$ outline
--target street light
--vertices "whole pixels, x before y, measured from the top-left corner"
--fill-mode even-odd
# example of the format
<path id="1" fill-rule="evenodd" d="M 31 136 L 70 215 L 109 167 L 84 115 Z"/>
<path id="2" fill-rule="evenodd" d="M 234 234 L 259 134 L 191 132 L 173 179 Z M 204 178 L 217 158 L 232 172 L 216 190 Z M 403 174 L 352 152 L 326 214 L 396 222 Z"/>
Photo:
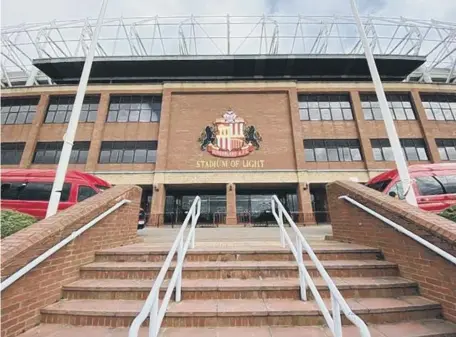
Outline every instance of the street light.
<path id="1" fill-rule="evenodd" d="M 77 129 L 80 114 L 94 57 L 95 52 L 99 35 L 103 21 L 107 6 L 108 0 L 103 0 L 90 46 L 85 61 L 78 88 L 71 115 L 66 132 L 64 136 L 64 141 L 57 169 L 47 210 L 46 217 L 52 216 L 57 212 L 65 177 L 67 170 L 75 136 Z"/>
<path id="2" fill-rule="evenodd" d="M 370 72 L 375 88 L 376 93 L 379 103 L 385 126 L 396 164 L 400 179 L 402 183 L 405 194 L 406 201 L 412 205 L 417 206 L 416 197 L 411 183 L 411 179 L 409 174 L 406 160 L 404 156 L 400 142 L 391 113 L 389 109 L 385 93 L 383 87 L 368 40 L 356 5 L 355 0 L 350 0 L 353 13 L 364 49 L 366 58 Z"/>

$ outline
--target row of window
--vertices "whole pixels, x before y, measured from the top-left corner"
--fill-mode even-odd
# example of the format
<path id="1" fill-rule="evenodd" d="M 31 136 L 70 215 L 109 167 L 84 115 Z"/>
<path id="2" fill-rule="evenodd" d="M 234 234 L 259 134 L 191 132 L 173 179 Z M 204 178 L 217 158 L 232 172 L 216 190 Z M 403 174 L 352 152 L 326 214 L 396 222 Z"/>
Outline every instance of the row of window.
<path id="1" fill-rule="evenodd" d="M 106 122 L 158 122 L 160 119 L 162 96 L 138 95 L 128 96 L 111 96 Z M 353 120 L 353 113 L 349 94 L 311 94 L 307 95 L 299 95 L 299 110 L 301 120 L 321 120 L 325 121 L 334 120 Z M 34 118 L 39 97 L 20 99 L 10 98 L 2 99 L 1 124 L 31 124 Z M 456 94 L 420 94 L 428 120 L 456 121 Z M 74 96 L 55 96 L 50 99 L 44 123 L 67 123 L 70 118 L 74 101 Z M 387 94 L 388 104 L 394 120 L 415 120 L 416 116 L 409 94 Z M 383 120 L 378 100 L 375 94 L 360 94 L 363 113 L 366 120 Z M 95 122 L 99 105 L 99 96 L 88 96 L 84 98 L 79 121 L 84 122 Z"/>
<path id="2" fill-rule="evenodd" d="M 155 163 L 156 159 L 157 141 L 107 141 L 102 143 L 98 163 Z M 57 164 L 60 158 L 63 142 L 38 142 L 36 146 L 33 158 L 32 163 L 37 164 Z M 25 146 L 25 143 L 1 143 L 1 164 L 6 165 L 19 165 Z M 90 142 L 81 141 L 83 142 L 74 142 L 70 158 L 70 164 L 86 164 L 90 145 Z"/>
<path id="3" fill-rule="evenodd" d="M 299 111 L 301 120 L 321 120 L 325 121 L 334 120 L 353 120 L 352 108 L 349 94 L 331 94 L 319 95 L 312 94 L 308 95 L 299 95 Z M 421 96 L 428 120 L 456 121 L 456 95 L 446 95 L 422 94 Z M 408 94 L 386 94 L 390 111 L 394 120 L 416 120 L 416 114 L 412 105 L 411 99 Z M 378 100 L 376 94 L 360 94 L 362 108 L 365 120 L 383 120 L 383 118 Z"/>
<path id="4" fill-rule="evenodd" d="M 313 140 L 304 140 L 305 156 L 305 160 L 311 162 L 322 162 L 363 161 L 361 153 L 359 140 L 355 139 L 327 139 L 323 140 L 319 139 Z M 400 139 L 403 152 L 408 161 L 425 161 L 429 160 L 426 146 L 423 139 Z M 393 153 L 388 139 L 371 139 L 371 143 L 373 152 L 373 156 L 376 161 L 394 161 Z M 442 161 L 456 161 L 456 139 L 436 139 L 436 143 L 438 147 L 440 157 Z"/>
<path id="5" fill-rule="evenodd" d="M 314 140 L 304 140 L 305 160 L 311 162 L 343 162 L 362 161 L 359 139 L 316 139 Z M 157 141 L 106 141 L 102 143 L 98 163 L 156 163 Z M 63 142 L 38 142 L 34 153 L 33 164 L 57 164 L 60 158 Z M 424 139 L 400 139 L 402 148 L 407 161 L 428 161 L 428 155 Z M 15 165 L 19 164 L 25 147 L 25 143 L 1 143 L 1 164 L 6 165 Z M 394 156 L 388 139 L 371 139 L 374 159 L 378 161 L 394 161 Z M 446 161 L 456 161 L 456 139 L 435 139 L 441 160 Z M 70 164 L 83 164 L 87 162 L 90 142 L 74 142 L 70 158 Z"/>
<path id="6" fill-rule="evenodd" d="M 161 104 L 161 96 L 137 95 L 129 96 L 112 96 L 110 100 L 108 114 L 106 120 L 108 122 L 157 122 L 160 120 Z M 1 124 L 31 124 L 36 114 L 36 107 L 40 98 L 17 99 L 2 99 L 1 116 Z M 68 123 L 72 112 L 75 96 L 56 96 L 50 98 L 45 118 L 44 123 L 48 124 L 57 123 Z M 97 117 L 97 113 L 99 106 L 99 96 L 86 96 L 83 102 L 79 119 L 80 122 L 95 122 Z"/>

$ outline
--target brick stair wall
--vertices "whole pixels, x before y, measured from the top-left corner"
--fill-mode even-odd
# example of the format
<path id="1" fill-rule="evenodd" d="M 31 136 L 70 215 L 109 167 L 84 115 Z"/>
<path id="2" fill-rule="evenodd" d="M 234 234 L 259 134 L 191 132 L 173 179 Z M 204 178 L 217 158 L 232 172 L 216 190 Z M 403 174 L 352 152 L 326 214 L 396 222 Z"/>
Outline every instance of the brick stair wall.
<path id="1" fill-rule="evenodd" d="M 100 194 L 88 199 L 1 240 L 1 273 L 3 280 L 72 233 L 121 200 L 126 199 L 133 201 L 124 205 L 100 221 L 71 243 L 64 247 L 21 278 L 1 293 L 1 337 L 13 337 L 40 323 L 40 309 L 60 299 L 62 286 L 77 280 L 81 266 L 94 261 L 96 251 L 138 242 L 137 231 L 137 223 L 141 189 L 135 186 L 124 185 L 114 187 Z"/>
<path id="2" fill-rule="evenodd" d="M 365 245 L 379 249 L 383 252 L 385 259 L 398 265 L 400 275 L 418 283 L 421 295 L 436 301 L 442 305 L 444 318 L 456 323 L 456 266 L 424 246 L 364 211 L 344 200 L 339 199 L 339 196 L 346 195 L 361 203 L 432 243 L 450 254 L 456 257 L 456 227 L 454 223 L 430 212 L 425 212 L 400 200 L 395 199 L 359 184 L 351 182 L 342 182 L 338 181 L 328 185 L 327 190 L 330 213 L 338 215 L 332 217 L 333 238 L 337 240 Z"/>

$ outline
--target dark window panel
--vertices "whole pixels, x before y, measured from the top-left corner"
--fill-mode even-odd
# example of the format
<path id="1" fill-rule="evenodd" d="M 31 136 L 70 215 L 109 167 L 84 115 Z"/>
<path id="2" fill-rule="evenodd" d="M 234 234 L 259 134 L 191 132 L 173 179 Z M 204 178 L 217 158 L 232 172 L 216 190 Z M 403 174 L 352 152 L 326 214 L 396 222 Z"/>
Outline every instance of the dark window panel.
<path id="1" fill-rule="evenodd" d="M 157 96 L 148 96 L 137 95 L 133 96 L 112 96 L 109 107 L 107 122 L 158 122 L 160 118 L 161 104 L 161 97 Z"/>
<path id="2" fill-rule="evenodd" d="M 301 120 L 322 120 L 326 121 L 331 120 L 353 120 L 353 116 L 351 107 L 349 94 L 340 94 L 318 95 L 310 94 L 312 95 L 300 95 L 298 96 Z"/>
<path id="3" fill-rule="evenodd" d="M 362 161 L 359 141 L 355 139 L 347 140 L 327 140 L 304 140 L 305 158 L 306 161 L 324 161 L 322 162 L 331 161 Z"/>
<path id="4" fill-rule="evenodd" d="M 456 161 L 456 139 L 436 139 L 436 144 L 438 148 L 441 160 L 446 161 Z"/>
<path id="5" fill-rule="evenodd" d="M 99 163 L 152 163 L 156 161 L 156 155 L 157 141 L 124 141 L 126 142 L 118 141 L 107 141 L 102 143 L 102 145 L 99 159 Z"/>
<path id="6" fill-rule="evenodd" d="M 426 147 L 423 139 L 400 139 L 401 144 L 403 152 L 407 160 L 411 161 L 411 160 L 415 161 L 419 160 L 422 161 L 427 161 L 428 157 Z M 371 143 L 375 160 L 380 161 L 394 161 L 394 156 L 388 139 L 371 139 Z"/>
<path id="7" fill-rule="evenodd" d="M 36 110 L 36 106 L 40 100 L 37 96 L 33 98 L 22 98 L 18 99 L 14 98 L 5 98 L 1 100 L 1 124 L 31 124 L 35 116 Z"/>
<path id="8" fill-rule="evenodd" d="M 2 143 L 1 146 L 1 164 L 4 165 L 17 165 L 19 164 L 25 147 L 25 143 L 21 142 L 19 143 Z"/>
<path id="9" fill-rule="evenodd" d="M 393 119 L 400 120 L 415 120 L 416 118 L 410 99 L 409 94 L 386 94 L 388 105 L 390 109 Z M 362 103 L 362 107 L 365 119 L 368 120 L 383 120 L 383 118 L 376 95 L 372 94 L 361 94 L 360 96 Z"/>
<path id="10" fill-rule="evenodd" d="M 63 142 L 39 142 L 36 147 L 33 160 L 33 163 L 38 164 L 57 164 L 60 158 Z M 83 164 L 87 162 L 88 153 L 90 142 L 74 142 L 71 154 L 70 155 L 70 164 Z"/>
<path id="11" fill-rule="evenodd" d="M 456 94 L 425 94 L 421 93 L 421 98 L 423 105 L 425 109 L 426 115 L 429 120 L 448 121 L 456 121 Z"/>
<path id="12" fill-rule="evenodd" d="M 47 113 L 45 119 L 45 123 L 68 123 L 71 117 L 75 96 L 52 96 L 50 100 Z M 96 115 L 98 110 L 99 96 L 89 96 L 85 97 L 81 108 L 81 112 L 79 118 L 79 122 L 94 122 L 96 119 Z"/>

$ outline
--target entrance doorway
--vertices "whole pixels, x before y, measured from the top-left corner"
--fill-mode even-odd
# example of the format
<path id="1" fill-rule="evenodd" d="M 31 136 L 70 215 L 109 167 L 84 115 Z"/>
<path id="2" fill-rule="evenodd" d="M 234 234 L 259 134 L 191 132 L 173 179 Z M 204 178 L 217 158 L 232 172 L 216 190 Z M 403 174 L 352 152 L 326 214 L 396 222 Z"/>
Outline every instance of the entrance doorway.
<path id="1" fill-rule="evenodd" d="M 276 195 L 287 211 L 292 216 L 298 212 L 298 201 L 296 191 L 296 185 L 290 184 L 276 184 L 278 185 L 268 184 L 257 185 L 251 184 L 244 184 L 236 186 L 236 203 L 237 219 L 238 223 L 246 225 L 249 224 L 256 226 L 262 226 L 277 225 L 276 221 L 271 210 L 271 199 L 273 195 Z"/>
<path id="2" fill-rule="evenodd" d="M 164 225 L 179 225 L 183 223 L 197 194 L 201 199 L 201 213 L 198 222 L 199 225 L 204 225 L 217 226 L 226 222 L 226 189 L 225 185 L 211 185 L 206 186 L 202 185 L 197 186 L 193 185 L 188 186 L 176 185 L 166 185 L 166 195 L 164 221 Z"/>
<path id="3" fill-rule="evenodd" d="M 329 223 L 330 221 L 329 217 L 327 197 L 326 190 L 326 183 L 320 184 L 310 184 L 310 189 L 312 204 L 312 208 L 314 212 L 316 222 L 321 224 L 322 223 Z"/>

